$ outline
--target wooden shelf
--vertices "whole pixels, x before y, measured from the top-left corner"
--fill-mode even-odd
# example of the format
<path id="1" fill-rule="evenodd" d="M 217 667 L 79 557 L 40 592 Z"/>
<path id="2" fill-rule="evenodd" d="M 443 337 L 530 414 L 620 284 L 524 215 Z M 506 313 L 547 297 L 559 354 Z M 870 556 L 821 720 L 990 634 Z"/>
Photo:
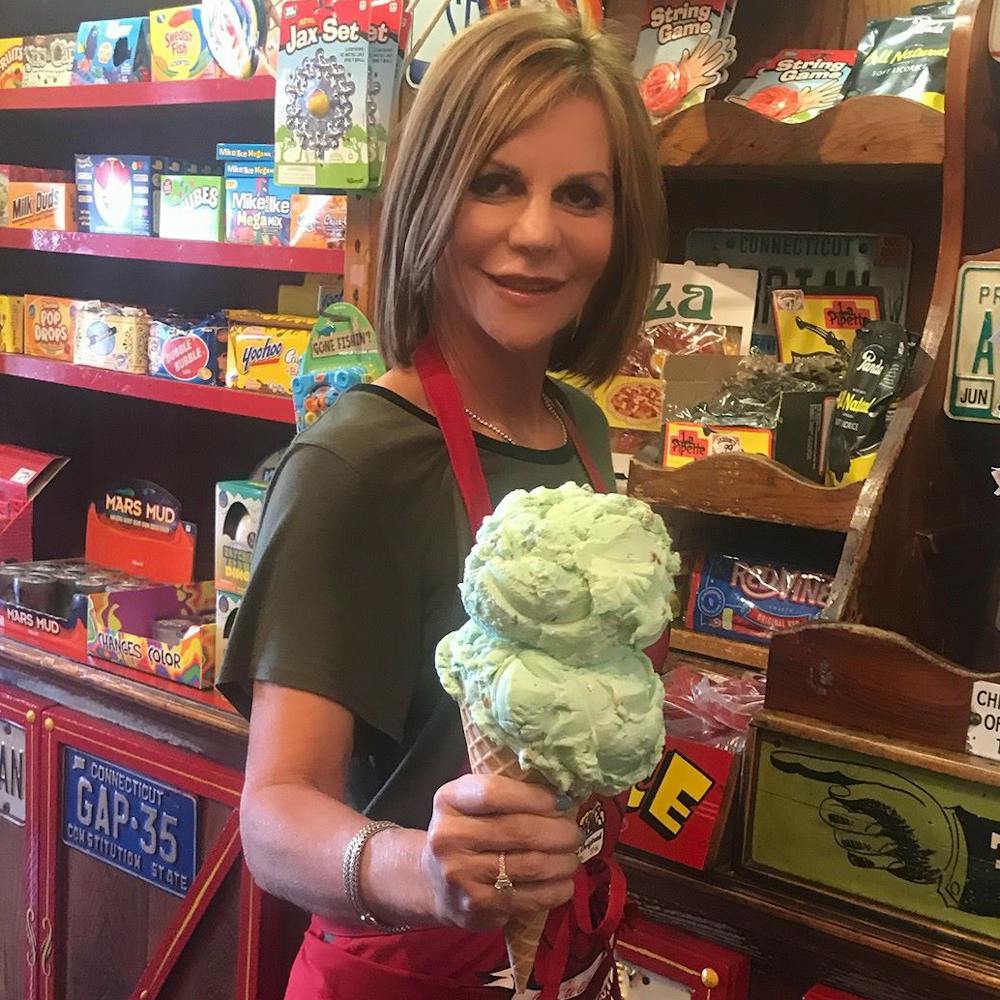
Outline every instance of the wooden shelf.
<path id="1" fill-rule="evenodd" d="M 0 228 L 0 248 L 162 262 L 204 265 L 245 269 L 340 274 L 344 272 L 344 250 L 245 245 L 139 236 L 109 235 L 29 229 Z"/>
<path id="2" fill-rule="evenodd" d="M 7 375 L 184 407 L 284 423 L 294 424 L 294 413 L 290 397 L 265 394 L 215 386 L 199 385 L 144 375 L 122 373 L 80 365 L 17 354 L 0 354 L 0 375 Z"/>
<path id="3" fill-rule="evenodd" d="M 629 478 L 629 493 L 652 505 L 684 509 L 713 514 L 840 532 L 848 530 L 864 484 L 860 483 L 841 488 L 823 487 L 766 458 L 743 454 L 710 456 L 675 470 L 661 468 L 638 461 L 632 463 Z"/>
<path id="4" fill-rule="evenodd" d="M 672 626 L 670 636 L 670 648 L 675 651 L 693 654 L 698 656 L 727 662 L 762 671 L 767 669 L 769 658 L 769 647 L 757 645 L 700 633 Z"/>
<path id="5" fill-rule="evenodd" d="M 660 164 L 668 171 L 728 172 L 753 168 L 800 173 L 806 168 L 907 167 L 941 167 L 944 159 L 945 116 L 919 103 L 898 97 L 864 96 L 847 100 L 807 123 L 785 125 L 738 105 L 716 100 L 689 109 L 664 122 L 659 134 Z"/>
<path id="6" fill-rule="evenodd" d="M 34 87 L 0 91 L 0 111 L 51 109 L 93 109 L 169 105 L 198 105 L 241 102 L 272 101 L 275 95 L 275 79 L 269 76 L 261 76 L 246 80 L 228 79 L 98 85 L 77 85 L 61 87 Z"/>

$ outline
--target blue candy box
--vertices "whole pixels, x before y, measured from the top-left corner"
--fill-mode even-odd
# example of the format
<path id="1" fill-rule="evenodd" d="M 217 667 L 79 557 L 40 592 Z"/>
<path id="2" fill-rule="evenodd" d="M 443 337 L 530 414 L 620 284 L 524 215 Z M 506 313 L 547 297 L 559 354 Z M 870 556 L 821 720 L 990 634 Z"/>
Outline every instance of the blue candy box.
<path id="1" fill-rule="evenodd" d="M 98 21 L 86 21 L 80 24 L 77 36 L 72 75 L 73 84 L 92 84 L 146 82 L 151 79 L 151 69 L 149 43 L 149 17 L 128 17 Z"/>

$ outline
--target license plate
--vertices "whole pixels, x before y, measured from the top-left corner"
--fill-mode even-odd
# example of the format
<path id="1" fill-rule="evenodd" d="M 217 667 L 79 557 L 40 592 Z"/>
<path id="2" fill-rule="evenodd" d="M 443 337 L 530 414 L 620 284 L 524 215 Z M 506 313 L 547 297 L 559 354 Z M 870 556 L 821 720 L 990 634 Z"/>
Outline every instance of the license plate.
<path id="1" fill-rule="evenodd" d="M 950 369 L 950 388 L 945 403 L 946 412 L 954 419 L 1000 423 L 1000 371 L 995 364 L 1000 345 L 1000 263 L 965 264 L 959 274 Z"/>
<path id="2" fill-rule="evenodd" d="M 195 797 L 146 776 L 71 747 L 65 747 L 63 763 L 63 819 L 62 840 L 68 846 L 178 896 L 184 896 L 195 877 L 197 846 L 197 802 Z"/>
<path id="3" fill-rule="evenodd" d="M 883 289 L 884 318 L 905 323 L 911 256 L 911 244 L 905 237 L 854 233 L 812 233 L 768 231 L 696 229 L 689 232 L 684 257 L 700 264 L 726 264 L 731 267 L 758 269 L 760 277 L 753 343 L 763 353 L 776 353 L 776 341 L 771 312 L 771 291 L 784 288 L 853 287 L 874 287 Z"/>
<path id="4" fill-rule="evenodd" d="M 0 817 L 18 826 L 24 825 L 26 813 L 25 807 L 26 741 L 24 728 L 8 721 L 0 721 Z"/>
<path id="5" fill-rule="evenodd" d="M 967 749 L 971 754 L 995 760 L 1000 760 L 1000 685 L 988 682 L 976 682 L 973 687 L 973 694 L 971 708 L 971 720 L 967 736 Z"/>

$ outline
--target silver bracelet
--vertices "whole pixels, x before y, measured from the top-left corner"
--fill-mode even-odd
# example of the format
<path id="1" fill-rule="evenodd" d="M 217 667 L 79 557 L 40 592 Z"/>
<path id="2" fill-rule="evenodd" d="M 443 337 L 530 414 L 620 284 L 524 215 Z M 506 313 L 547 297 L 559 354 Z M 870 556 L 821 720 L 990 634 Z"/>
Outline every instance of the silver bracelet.
<path id="1" fill-rule="evenodd" d="M 391 926 L 384 923 L 372 914 L 363 901 L 360 889 L 361 858 L 364 849 L 370 839 L 380 832 L 390 829 L 400 829 L 399 825 L 388 820 L 368 823 L 352 837 L 345 850 L 343 868 L 343 878 L 347 897 L 362 924 L 372 927 L 384 933 L 401 933 L 411 929 L 408 925 Z"/>

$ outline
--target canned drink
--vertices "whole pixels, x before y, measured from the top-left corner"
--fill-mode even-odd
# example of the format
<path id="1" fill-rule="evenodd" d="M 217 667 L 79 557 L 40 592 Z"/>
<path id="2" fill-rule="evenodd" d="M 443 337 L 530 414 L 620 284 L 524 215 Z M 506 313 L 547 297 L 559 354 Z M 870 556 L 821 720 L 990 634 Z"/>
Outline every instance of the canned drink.
<path id="1" fill-rule="evenodd" d="M 198 624 L 196 619 L 187 618 L 160 619 L 154 623 L 153 638 L 166 645 L 174 646 L 180 643 L 190 628 Z"/>
<path id="2" fill-rule="evenodd" d="M 15 578 L 13 588 L 13 600 L 16 605 L 38 612 L 54 615 L 59 610 L 58 585 L 53 576 L 39 572 L 30 572 L 19 575 Z"/>
<path id="3" fill-rule="evenodd" d="M 25 568 L 21 564 L 15 563 L 0 564 L 0 601 L 9 601 L 13 599 L 14 595 L 14 580 L 21 574 L 25 572 Z"/>

